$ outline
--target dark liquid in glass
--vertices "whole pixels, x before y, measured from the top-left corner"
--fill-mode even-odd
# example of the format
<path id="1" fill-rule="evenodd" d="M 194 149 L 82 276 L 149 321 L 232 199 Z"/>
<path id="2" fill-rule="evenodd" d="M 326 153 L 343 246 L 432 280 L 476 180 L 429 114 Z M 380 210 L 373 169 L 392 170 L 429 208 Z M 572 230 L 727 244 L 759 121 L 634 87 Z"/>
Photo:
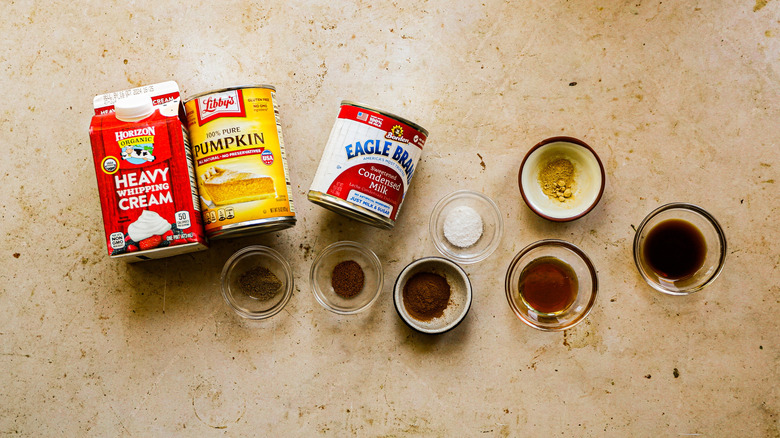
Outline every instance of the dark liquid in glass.
<path id="1" fill-rule="evenodd" d="M 705 238 L 699 229 L 688 221 L 677 219 L 669 219 L 658 224 L 649 231 L 644 243 L 642 257 L 649 267 L 661 277 L 672 280 L 684 279 L 693 275 L 704 265 L 707 249 Z"/>
<path id="2" fill-rule="evenodd" d="M 522 270 L 519 280 L 519 288 L 521 296 L 528 306 L 540 313 L 552 314 L 561 312 L 570 307 L 577 297 L 578 285 L 577 277 L 573 269 L 566 263 L 556 258 L 547 256 L 534 260 Z"/>

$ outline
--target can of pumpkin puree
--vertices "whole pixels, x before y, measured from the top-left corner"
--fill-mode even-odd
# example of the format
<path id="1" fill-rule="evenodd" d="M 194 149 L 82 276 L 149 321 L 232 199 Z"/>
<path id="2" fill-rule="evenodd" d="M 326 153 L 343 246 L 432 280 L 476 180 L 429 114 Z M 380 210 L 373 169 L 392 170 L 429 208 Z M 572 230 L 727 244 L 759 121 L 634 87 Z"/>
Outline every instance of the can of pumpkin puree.
<path id="1" fill-rule="evenodd" d="M 379 228 L 392 229 L 410 184 L 428 134 L 427 130 L 408 120 L 385 111 L 350 101 L 342 101 L 340 111 L 324 150 L 321 160 L 308 193 L 308 199 L 314 203 L 341 214 Z"/>
<path id="2" fill-rule="evenodd" d="M 296 216 L 291 197 L 291 186 L 274 87 L 269 85 L 252 85 L 227 88 L 198 94 L 188 99 L 185 104 L 195 167 L 206 233 L 212 240 L 280 230 L 296 225 Z"/>

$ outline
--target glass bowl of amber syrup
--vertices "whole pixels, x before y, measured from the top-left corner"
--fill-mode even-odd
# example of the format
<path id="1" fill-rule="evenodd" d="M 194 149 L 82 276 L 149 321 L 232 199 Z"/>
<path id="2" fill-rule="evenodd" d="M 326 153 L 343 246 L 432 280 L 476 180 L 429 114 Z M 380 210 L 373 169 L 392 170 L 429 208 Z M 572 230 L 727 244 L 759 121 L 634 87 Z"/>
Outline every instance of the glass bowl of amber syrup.
<path id="1" fill-rule="evenodd" d="M 702 208 L 692 204 L 682 203 L 671 203 L 662 206 L 651 212 L 638 227 L 634 238 L 633 253 L 635 263 L 640 274 L 651 287 L 663 293 L 671 295 L 687 295 L 698 291 L 710 284 L 718 277 L 724 266 L 727 246 L 725 236 L 720 225 L 712 215 Z"/>
<path id="2" fill-rule="evenodd" d="M 596 271 L 588 256 L 578 247 L 568 242 L 554 239 L 548 239 L 532 243 L 518 253 L 510 264 L 505 281 L 505 292 L 511 309 L 521 321 L 534 328 L 546 331 L 566 330 L 583 321 L 594 305 L 598 289 L 598 283 Z"/>

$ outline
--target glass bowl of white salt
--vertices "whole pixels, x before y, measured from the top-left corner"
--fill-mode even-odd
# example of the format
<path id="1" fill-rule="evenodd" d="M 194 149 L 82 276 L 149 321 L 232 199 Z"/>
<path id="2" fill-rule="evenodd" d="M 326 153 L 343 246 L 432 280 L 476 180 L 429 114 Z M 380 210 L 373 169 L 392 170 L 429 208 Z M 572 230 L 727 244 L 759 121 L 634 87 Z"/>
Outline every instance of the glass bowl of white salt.
<path id="1" fill-rule="evenodd" d="M 454 261 L 465 264 L 480 262 L 492 254 L 498 246 L 503 232 L 503 222 L 500 211 L 494 201 L 480 193 L 468 190 L 460 190 L 451 193 L 442 198 L 434 207 L 430 220 L 430 232 L 437 250 L 444 256 Z"/>

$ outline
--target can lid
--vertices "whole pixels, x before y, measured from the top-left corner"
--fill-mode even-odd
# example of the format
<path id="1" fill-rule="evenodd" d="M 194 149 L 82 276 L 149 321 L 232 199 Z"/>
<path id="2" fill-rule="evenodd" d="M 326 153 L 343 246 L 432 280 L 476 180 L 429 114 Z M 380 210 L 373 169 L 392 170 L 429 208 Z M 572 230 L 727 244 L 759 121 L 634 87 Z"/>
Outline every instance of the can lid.
<path id="1" fill-rule="evenodd" d="M 345 105 L 352 106 L 376 112 L 377 113 L 394 119 L 398 121 L 406 124 L 422 133 L 426 137 L 430 136 L 428 130 L 416 123 L 403 117 L 397 115 L 390 112 L 379 109 L 359 102 L 348 100 L 342 100 L 341 105 L 343 106 Z"/>
<path id="2" fill-rule="evenodd" d="M 133 122 L 141 120 L 151 115 L 154 111 L 153 103 L 151 97 L 147 95 L 137 95 L 124 98 L 117 101 L 114 106 L 116 118 L 122 121 Z"/>
<path id="3" fill-rule="evenodd" d="M 230 91 L 244 89 L 260 88 L 261 89 L 268 89 L 274 92 L 276 92 L 275 86 L 267 84 L 255 84 L 251 85 L 244 85 L 228 87 L 207 91 L 196 94 L 187 98 L 184 102 L 185 104 L 195 99 L 212 94 L 215 94 Z"/>

